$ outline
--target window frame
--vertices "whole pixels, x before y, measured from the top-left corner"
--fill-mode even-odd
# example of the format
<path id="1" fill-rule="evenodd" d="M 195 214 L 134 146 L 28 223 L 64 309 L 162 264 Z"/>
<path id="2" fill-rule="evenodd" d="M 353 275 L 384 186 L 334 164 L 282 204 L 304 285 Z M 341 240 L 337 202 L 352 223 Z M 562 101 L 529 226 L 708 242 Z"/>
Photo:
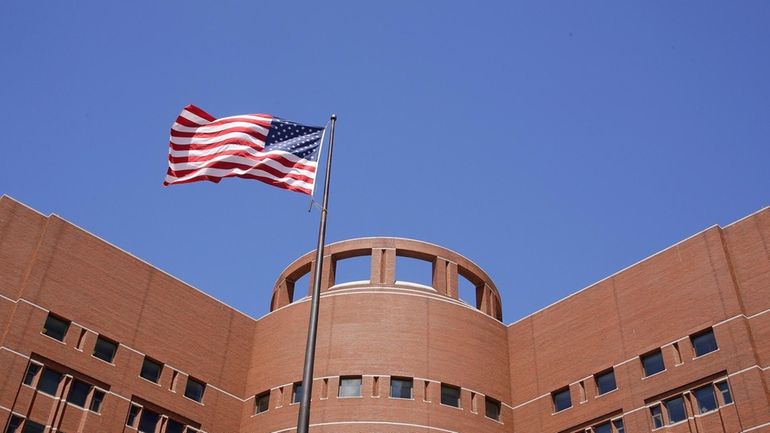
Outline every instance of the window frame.
<path id="1" fill-rule="evenodd" d="M 462 394 L 461 387 L 445 383 L 440 383 L 440 404 L 444 406 L 457 408 L 462 410 Z M 457 395 L 456 400 L 456 405 L 449 402 L 445 402 L 445 389 L 448 390 L 456 391 Z"/>
<path id="2" fill-rule="evenodd" d="M 205 395 L 206 387 L 206 383 L 193 377 L 188 375 L 184 393 L 182 394 L 188 399 L 194 401 L 198 403 L 203 404 L 203 400 Z M 200 394 L 199 399 L 194 398 L 194 397 L 189 395 L 190 393 L 190 384 L 192 383 L 200 386 Z"/>
<path id="3" fill-rule="evenodd" d="M 706 414 L 718 410 L 720 406 L 717 396 L 714 389 L 716 384 L 710 382 L 709 384 L 695 388 L 691 391 L 694 399 L 694 405 L 699 414 Z M 714 405 L 712 409 L 708 409 L 704 411 L 701 405 L 701 398 L 699 397 L 699 393 L 705 390 L 710 391 L 711 399 Z"/>
<path id="4" fill-rule="evenodd" d="M 502 408 L 501 402 L 497 400 L 485 395 L 484 398 L 485 417 L 498 422 L 502 421 L 499 419 L 501 418 Z M 489 406 L 490 404 L 494 406 L 496 411 L 496 416 L 494 417 L 489 416 Z"/>
<path id="5" fill-rule="evenodd" d="M 392 376 L 390 379 L 389 390 L 389 396 L 390 398 L 406 400 L 410 400 L 414 399 L 414 379 L 409 377 Z M 394 382 L 398 382 L 409 383 L 409 397 L 395 396 L 393 390 L 394 392 Z"/>
<path id="6" fill-rule="evenodd" d="M 551 393 L 553 409 L 553 413 L 559 413 L 564 411 L 573 407 L 571 395 L 571 391 L 569 386 L 567 386 L 554 391 Z M 562 395 L 567 395 L 567 406 L 559 408 L 557 399 Z"/>
<path id="7" fill-rule="evenodd" d="M 158 384 L 160 380 L 164 366 L 164 364 L 150 357 L 145 355 L 143 359 L 142 367 L 140 368 L 139 377 L 153 383 Z M 158 365 L 158 370 L 156 379 L 154 380 L 143 375 L 145 371 L 145 367 L 146 363 Z"/>
<path id="8" fill-rule="evenodd" d="M 721 403 L 719 407 L 724 406 L 735 403 L 733 398 L 730 387 L 727 379 L 725 379 L 715 382 L 714 381 L 714 385 L 717 389 Z M 725 389 L 723 389 L 719 386 L 724 383 Z M 725 394 L 730 400 L 728 403 L 725 398 Z"/>
<path id="9" fill-rule="evenodd" d="M 298 382 L 294 382 L 292 385 L 292 399 L 290 404 L 297 404 L 301 403 L 303 383 L 302 381 Z"/>
<path id="10" fill-rule="evenodd" d="M 719 350 L 719 346 L 714 333 L 713 328 L 709 328 L 690 335 L 690 342 L 693 349 L 694 359 L 696 359 L 709 354 L 715 352 Z M 711 338 L 708 344 L 713 343 L 713 348 L 707 347 L 707 351 L 698 354 L 698 346 L 695 340 L 706 336 L 710 336 Z"/>
<path id="11" fill-rule="evenodd" d="M 649 406 L 649 410 L 652 423 L 652 430 L 654 430 L 662 428 L 666 425 L 664 416 L 663 415 L 663 405 L 660 403 L 656 403 L 656 404 Z"/>
<path id="12" fill-rule="evenodd" d="M 362 376 L 341 376 L 339 379 L 338 387 L 338 391 L 337 398 L 357 398 L 362 397 L 362 390 L 363 380 Z M 357 381 L 357 394 L 343 395 L 343 389 L 347 389 L 343 384 L 347 381 Z"/>
<path id="13" fill-rule="evenodd" d="M 617 381 L 614 372 L 614 367 L 609 369 L 605 370 L 594 375 L 594 381 L 596 386 L 597 396 L 601 396 L 609 393 L 614 391 L 618 389 Z M 600 378 L 608 376 L 609 374 L 612 378 L 612 382 L 613 388 L 603 391 L 601 389 L 600 382 Z"/>
<path id="14" fill-rule="evenodd" d="M 35 388 L 38 392 L 41 392 L 52 397 L 57 397 L 64 375 L 61 373 L 48 367 L 44 367 L 41 372 L 37 384 Z M 41 388 L 45 374 L 50 371 L 54 374 L 58 375 L 58 379 L 57 383 L 56 388 L 53 393 L 47 391 L 42 389 Z"/>
<path id="15" fill-rule="evenodd" d="M 265 391 L 255 396 L 255 415 L 269 411 L 270 391 Z M 266 404 L 264 410 L 260 410 L 260 401 L 266 401 Z M 265 399 L 267 400 L 262 400 Z"/>
<path id="16" fill-rule="evenodd" d="M 658 349 L 648 352 L 639 356 L 641 364 L 642 364 L 643 378 L 648 378 L 666 371 L 665 358 L 664 360 L 662 349 L 658 347 Z M 650 373 L 647 370 L 647 365 L 645 361 L 652 358 L 654 356 L 660 356 L 660 361 L 661 369 Z"/>
<path id="17" fill-rule="evenodd" d="M 70 326 L 72 322 L 68 320 L 49 311 L 45 321 L 41 330 L 41 334 L 60 342 L 64 342 L 66 338 Z M 55 336 L 48 333 L 48 322 L 52 319 L 53 321 L 57 321 L 64 325 L 64 329 L 61 335 L 61 339 Z"/>
<path id="18" fill-rule="evenodd" d="M 114 360 L 117 354 L 119 343 L 104 336 L 100 334 L 95 341 L 91 356 L 109 364 L 114 365 Z M 110 344 L 114 346 L 114 350 L 112 350 L 111 357 L 110 355 L 109 360 L 101 357 L 101 355 L 97 355 L 98 351 L 97 349 L 99 346 L 100 342 Z"/>
<path id="19" fill-rule="evenodd" d="M 688 415 L 684 396 L 680 394 L 680 395 L 673 396 L 662 401 L 663 405 L 666 409 L 666 415 L 667 425 L 672 425 L 687 421 Z M 681 403 L 681 408 L 683 417 L 681 419 L 674 421 L 672 418 L 672 411 L 670 406 L 675 400 L 679 400 Z"/>

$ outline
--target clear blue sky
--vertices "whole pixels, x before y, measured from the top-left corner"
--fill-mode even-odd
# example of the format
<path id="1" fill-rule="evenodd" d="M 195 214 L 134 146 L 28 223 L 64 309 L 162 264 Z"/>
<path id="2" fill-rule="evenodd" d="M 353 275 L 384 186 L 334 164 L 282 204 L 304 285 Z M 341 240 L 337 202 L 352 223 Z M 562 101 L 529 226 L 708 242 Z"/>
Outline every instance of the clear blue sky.
<path id="1" fill-rule="evenodd" d="M 332 112 L 339 115 L 327 240 L 380 235 L 407 237 L 438 243 L 471 258 L 489 273 L 503 294 L 504 320 L 508 324 L 713 224 L 725 225 L 770 204 L 770 4 L 766 1 L 716 2 L 689 1 L 585 2 L 370 2 L 51 2 L 7 1 L 0 3 L 0 112 L 3 134 L 0 161 L 0 191 L 44 212 L 57 214 L 254 317 L 267 313 L 272 285 L 283 267 L 315 246 L 318 213 L 307 214 L 307 196 L 239 179 L 162 188 L 170 124 L 184 105 L 193 102 L 216 116 L 263 112 L 311 124 L 323 124 Z"/>

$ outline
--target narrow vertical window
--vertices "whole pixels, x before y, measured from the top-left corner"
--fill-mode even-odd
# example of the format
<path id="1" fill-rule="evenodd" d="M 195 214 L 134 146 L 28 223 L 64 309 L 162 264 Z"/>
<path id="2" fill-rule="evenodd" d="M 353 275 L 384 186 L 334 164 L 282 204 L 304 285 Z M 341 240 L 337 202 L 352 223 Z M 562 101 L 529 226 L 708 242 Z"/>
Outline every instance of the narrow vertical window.
<path id="1" fill-rule="evenodd" d="M 718 349 L 717 343 L 712 329 L 708 329 L 708 330 L 701 332 L 690 337 L 695 353 L 696 357 L 715 351 Z"/>
<path id="2" fill-rule="evenodd" d="M 130 407 L 126 422 L 126 425 L 130 427 L 135 427 L 136 425 L 136 421 L 137 417 L 140 412 L 141 408 L 139 406 L 132 404 Z"/>
<path id="3" fill-rule="evenodd" d="M 361 396 L 361 377 L 359 376 L 357 377 L 341 377 L 340 381 L 338 397 L 357 397 Z"/>
<path id="4" fill-rule="evenodd" d="M 328 398 L 329 379 L 328 378 L 324 378 L 323 380 L 322 387 L 322 391 L 321 398 L 324 399 Z"/>
<path id="5" fill-rule="evenodd" d="M 727 405 L 733 403 L 729 387 L 727 381 L 723 381 L 715 384 L 718 390 L 722 397 L 723 404 Z"/>
<path id="6" fill-rule="evenodd" d="M 616 419 L 612 421 L 613 426 L 615 430 L 615 433 L 624 433 L 624 424 L 622 419 Z"/>
<path id="7" fill-rule="evenodd" d="M 302 395 L 302 382 L 297 382 L 293 384 L 292 399 L 292 403 L 300 403 Z"/>
<path id="8" fill-rule="evenodd" d="M 30 362 L 27 369 L 24 379 L 23 383 L 26 385 L 33 386 L 35 380 L 38 374 L 42 367 L 41 365 L 33 362 Z"/>
<path id="9" fill-rule="evenodd" d="M 585 387 L 585 381 L 581 380 L 578 384 L 578 389 L 580 402 L 582 403 L 587 401 L 587 397 Z"/>
<path id="10" fill-rule="evenodd" d="M 20 417 L 12 414 L 7 426 L 5 433 L 17 433 L 24 419 Z"/>
<path id="11" fill-rule="evenodd" d="M 650 376 L 665 370 L 665 366 L 661 350 L 657 348 L 657 350 L 641 356 L 641 360 L 643 367 L 645 376 Z"/>
<path id="12" fill-rule="evenodd" d="M 474 392 L 470 392 L 471 400 L 471 412 L 475 414 L 476 413 L 478 412 L 477 405 L 477 394 Z"/>
<path id="13" fill-rule="evenodd" d="M 372 396 L 375 397 L 379 397 L 379 377 L 374 375 L 372 383 Z"/>
<path id="14" fill-rule="evenodd" d="M 176 392 L 177 384 L 178 382 L 179 372 L 175 370 L 172 370 L 172 378 L 169 387 L 170 390 Z"/>
<path id="15" fill-rule="evenodd" d="M 664 426 L 663 418 L 661 409 L 660 405 L 656 405 L 650 407 L 650 412 L 654 430 L 655 429 L 660 428 Z"/>
<path id="16" fill-rule="evenodd" d="M 46 319 L 42 332 L 43 334 L 53 338 L 60 341 L 64 341 L 70 322 L 53 315 L 54 314 L 49 313 Z"/>
<path id="17" fill-rule="evenodd" d="M 460 388 L 450 385 L 441 383 L 441 404 L 459 408 L 460 406 L 460 397 L 461 393 Z"/>
<path id="18" fill-rule="evenodd" d="M 554 409 L 554 412 L 558 412 L 566 409 L 572 407 L 570 392 L 569 387 L 567 387 L 552 393 L 552 397 Z"/>
<path id="19" fill-rule="evenodd" d="M 81 328 L 80 333 L 77 344 L 77 349 L 82 351 L 85 342 L 85 338 L 87 331 L 85 328 Z"/>
<path id="20" fill-rule="evenodd" d="M 423 401 L 428 402 L 430 402 L 430 396 L 429 392 L 430 388 L 430 382 L 426 380 L 422 382 L 424 383 L 424 388 Z"/>
<path id="21" fill-rule="evenodd" d="M 89 409 L 94 412 L 99 413 L 101 412 L 101 406 L 105 396 L 105 392 L 99 389 L 94 389 Z"/>
<path id="22" fill-rule="evenodd" d="M 675 364 L 675 365 L 679 365 L 682 364 L 682 361 L 680 348 L 678 342 L 674 342 L 672 345 L 674 350 Z"/>

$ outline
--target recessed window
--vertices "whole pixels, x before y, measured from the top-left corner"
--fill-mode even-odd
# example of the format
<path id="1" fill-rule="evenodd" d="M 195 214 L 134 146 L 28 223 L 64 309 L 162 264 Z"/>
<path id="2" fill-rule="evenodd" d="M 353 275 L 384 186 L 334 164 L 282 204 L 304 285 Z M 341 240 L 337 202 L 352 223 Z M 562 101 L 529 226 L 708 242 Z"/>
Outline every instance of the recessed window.
<path id="1" fill-rule="evenodd" d="M 413 398 L 413 379 L 409 378 L 401 378 L 391 377 L 390 386 L 390 396 L 393 398 L 398 398 L 409 399 Z"/>
<path id="2" fill-rule="evenodd" d="M 89 409 L 94 412 L 100 413 L 101 409 L 101 406 L 105 396 L 105 392 L 98 389 L 94 389 Z"/>
<path id="3" fill-rule="evenodd" d="M 36 363 L 30 362 L 24 378 L 23 383 L 26 385 L 32 386 L 38 374 L 42 367 L 41 365 Z"/>
<path id="4" fill-rule="evenodd" d="M 199 381 L 192 378 L 193 377 L 188 377 L 184 395 L 189 398 L 201 403 L 205 389 L 205 384 Z"/>
<path id="5" fill-rule="evenodd" d="M 718 349 L 717 343 L 712 328 L 705 331 L 695 335 L 691 336 L 691 340 L 695 353 L 696 357 L 712 352 Z"/>
<path id="6" fill-rule="evenodd" d="M 552 396 L 554 408 L 554 412 L 558 412 L 566 409 L 572 407 L 570 392 L 569 387 L 553 392 Z"/>
<path id="7" fill-rule="evenodd" d="M 159 414 L 155 412 L 146 409 L 146 408 L 142 410 L 140 419 L 139 424 L 138 431 L 142 433 L 155 433 L 156 429 L 159 419 Z"/>
<path id="8" fill-rule="evenodd" d="M 595 375 L 595 379 L 597 387 L 598 394 L 600 395 L 617 389 L 616 381 L 614 374 L 614 370 L 611 370 Z"/>
<path id="9" fill-rule="evenodd" d="M 665 370 L 665 367 L 661 350 L 659 349 L 655 351 L 641 356 L 641 360 L 644 370 L 645 376 L 650 376 Z"/>
<path id="10" fill-rule="evenodd" d="M 58 389 L 62 376 L 62 374 L 45 367 L 38 383 L 37 389 L 42 392 L 54 396 L 56 396 Z"/>
<path id="11" fill-rule="evenodd" d="M 664 425 L 661 408 L 657 403 L 656 405 L 650 407 L 650 411 L 651 417 L 653 424 L 653 428 L 655 429 L 663 427 Z"/>
<path id="12" fill-rule="evenodd" d="M 361 382 L 362 380 L 360 376 L 356 377 L 341 377 L 340 380 L 338 397 L 357 397 L 361 396 Z"/>
<path id="13" fill-rule="evenodd" d="M 155 383 L 158 383 L 161 373 L 163 365 L 145 356 L 141 370 L 140 375 L 143 378 L 151 381 Z"/>
<path id="14" fill-rule="evenodd" d="M 489 397 L 485 396 L 485 416 L 491 419 L 498 421 L 500 420 L 501 404 L 500 402 Z"/>
<path id="15" fill-rule="evenodd" d="M 718 406 L 712 385 L 708 385 L 694 390 L 693 393 L 696 399 L 699 413 L 705 413 L 717 409 Z"/>
<path id="16" fill-rule="evenodd" d="M 459 408 L 460 406 L 460 395 L 461 393 L 460 388 L 450 385 L 441 383 L 441 404 L 442 404 Z"/>
<path id="17" fill-rule="evenodd" d="M 55 339 L 60 341 L 64 341 L 70 322 L 55 316 L 50 313 L 49 314 L 46 319 L 44 327 L 42 333 Z"/>
<path id="18" fill-rule="evenodd" d="M 21 425 L 24 419 L 20 417 L 12 414 L 7 426 L 6 431 L 6 433 L 16 433 Z"/>
<path id="19" fill-rule="evenodd" d="M 269 402 L 270 392 L 268 391 L 258 395 L 255 399 L 255 407 L 256 405 L 255 413 L 260 413 L 268 411 L 269 407 Z"/>
<path id="20" fill-rule="evenodd" d="M 729 404 L 733 402 L 727 381 L 723 381 L 715 384 L 718 390 L 722 396 L 723 404 Z"/>
<path id="21" fill-rule="evenodd" d="M 97 339 L 93 352 L 93 356 L 112 364 L 117 348 L 117 343 L 107 339 L 100 335 Z"/>
<path id="22" fill-rule="evenodd" d="M 622 419 L 616 419 L 612 421 L 612 423 L 615 429 L 616 433 L 624 433 L 624 424 Z"/>
<path id="23" fill-rule="evenodd" d="M 612 433 L 612 428 L 611 423 L 608 421 L 601 424 L 597 425 L 593 427 L 593 433 Z"/>
<path id="24" fill-rule="evenodd" d="M 69 393 L 66 401 L 80 407 L 85 408 L 86 402 L 91 389 L 91 385 L 76 379 L 74 379 L 71 384 Z"/>
<path id="25" fill-rule="evenodd" d="M 184 429 L 184 425 L 181 423 L 177 421 L 170 418 L 169 418 L 167 422 L 165 433 L 183 433 Z"/>
<path id="26" fill-rule="evenodd" d="M 669 424 L 673 424 L 678 422 L 683 421 L 687 418 L 683 398 L 680 396 L 665 401 L 666 408 L 668 413 Z"/>
<path id="27" fill-rule="evenodd" d="M 299 403 L 301 402 L 302 394 L 302 382 L 297 382 L 293 384 L 292 391 L 292 403 Z"/>
<path id="28" fill-rule="evenodd" d="M 29 420 L 27 420 L 24 424 L 23 428 L 22 433 L 43 433 L 45 429 L 45 425 Z"/>
<path id="29" fill-rule="evenodd" d="M 134 427 L 136 419 L 141 409 L 139 406 L 132 404 L 129 411 L 126 423 L 127 426 Z"/>

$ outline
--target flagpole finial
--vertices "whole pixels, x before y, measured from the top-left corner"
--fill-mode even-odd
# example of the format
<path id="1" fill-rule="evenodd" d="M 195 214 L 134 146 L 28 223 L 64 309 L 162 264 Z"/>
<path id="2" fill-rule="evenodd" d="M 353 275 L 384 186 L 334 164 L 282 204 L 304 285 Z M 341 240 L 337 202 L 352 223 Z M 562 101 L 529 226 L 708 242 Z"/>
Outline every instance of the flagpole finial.
<path id="1" fill-rule="evenodd" d="M 336 118 L 336 114 L 332 114 L 331 116 L 331 120 L 336 120 L 337 116 Z"/>

